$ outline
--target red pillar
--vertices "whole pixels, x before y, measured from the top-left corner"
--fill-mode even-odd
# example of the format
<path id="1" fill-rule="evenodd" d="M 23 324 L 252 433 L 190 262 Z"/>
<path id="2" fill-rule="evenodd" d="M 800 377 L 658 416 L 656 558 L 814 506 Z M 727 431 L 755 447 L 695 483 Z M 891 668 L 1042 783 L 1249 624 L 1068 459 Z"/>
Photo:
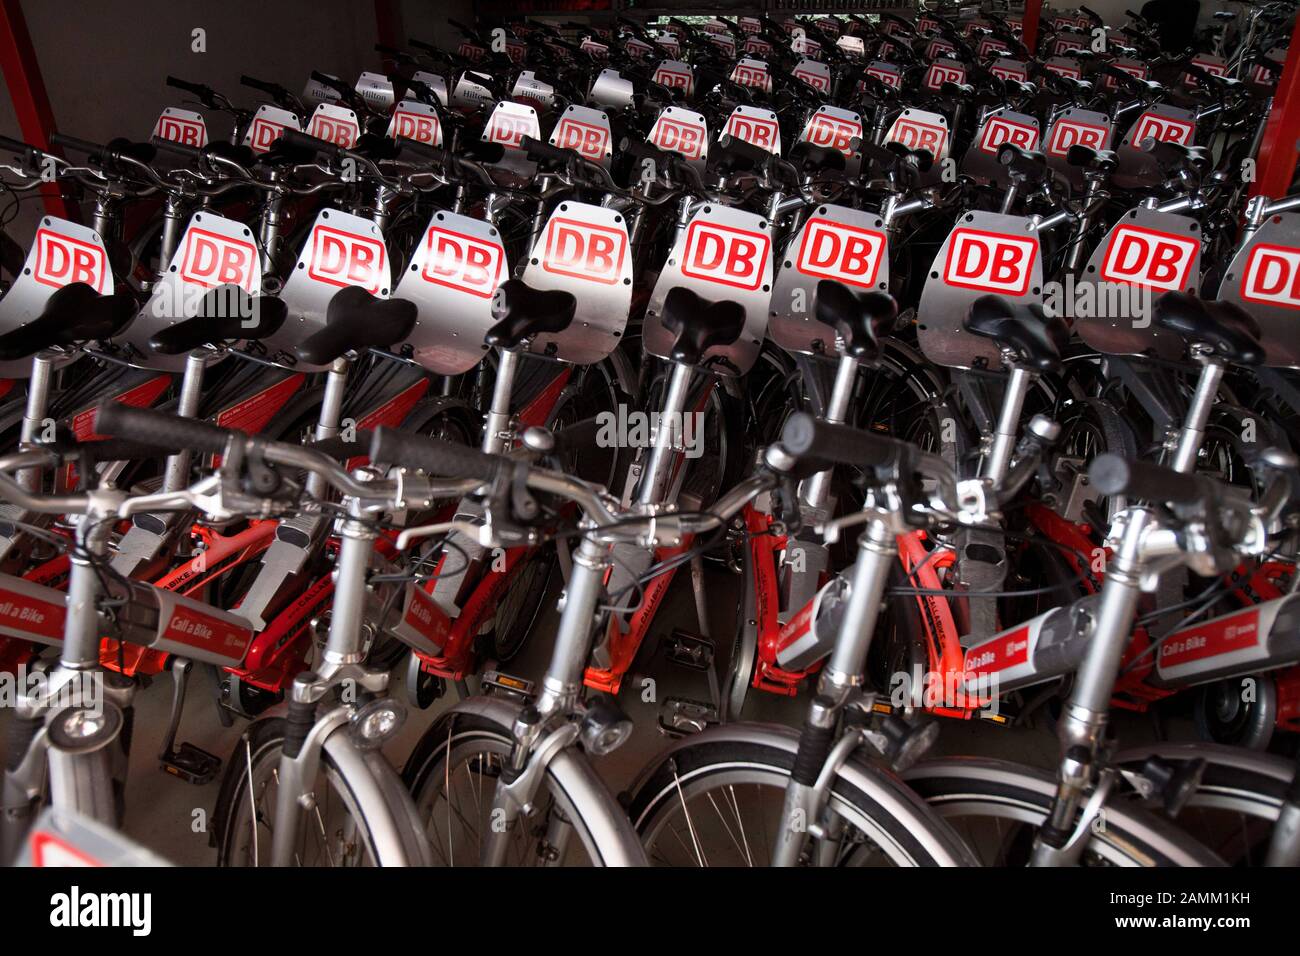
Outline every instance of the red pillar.
<path id="1" fill-rule="evenodd" d="M 1298 18 L 1291 39 L 1282 74 L 1278 81 L 1257 159 L 1256 178 L 1250 189 L 1251 196 L 1261 195 L 1274 199 L 1285 195 L 1293 179 L 1297 160 L 1297 141 L 1300 137 L 1300 18 Z"/>
<path id="2" fill-rule="evenodd" d="M 26 142 L 43 150 L 49 150 L 49 138 L 55 131 L 53 115 L 19 0 L 0 0 L 0 66 L 14 106 L 22 137 Z M 52 215 L 68 218 L 68 211 L 54 182 L 41 187 L 46 210 Z"/>
<path id="3" fill-rule="evenodd" d="M 1022 34 L 1022 41 L 1032 57 L 1035 53 L 1038 36 L 1042 0 L 1025 0 L 1024 8 Z"/>

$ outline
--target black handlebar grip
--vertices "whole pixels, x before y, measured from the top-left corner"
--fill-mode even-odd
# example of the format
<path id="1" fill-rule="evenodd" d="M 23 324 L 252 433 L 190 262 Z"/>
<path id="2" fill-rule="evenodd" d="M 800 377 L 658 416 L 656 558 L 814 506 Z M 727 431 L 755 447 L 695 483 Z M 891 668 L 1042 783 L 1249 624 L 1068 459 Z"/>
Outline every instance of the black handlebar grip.
<path id="1" fill-rule="evenodd" d="M 96 155 L 104 152 L 105 147 L 87 140 L 56 132 L 50 136 L 50 144 L 90 155 Z"/>
<path id="2" fill-rule="evenodd" d="M 781 445 L 793 456 L 835 464 L 869 467 L 887 465 L 900 459 L 902 453 L 910 447 L 906 443 L 849 426 L 821 421 L 804 412 L 793 414 L 786 422 L 780 440 Z"/>
<path id="3" fill-rule="evenodd" d="M 330 156 L 336 156 L 340 153 L 341 147 L 298 130 L 290 128 L 283 131 L 278 141 L 286 146 L 314 152 Z"/>
<path id="4" fill-rule="evenodd" d="M 201 98 L 205 98 L 212 92 L 206 85 L 186 81 L 171 75 L 167 75 L 165 82 L 168 87 L 183 90 Z"/>
<path id="5" fill-rule="evenodd" d="M 487 481 L 494 480 L 503 468 L 512 464 L 509 460 L 469 447 L 379 426 L 373 433 L 369 456 L 372 461 L 387 464 L 398 464 L 419 469 L 433 476 L 449 478 L 466 478 Z"/>
<path id="6" fill-rule="evenodd" d="M 154 138 L 150 143 L 157 151 L 168 153 L 188 159 L 195 159 L 203 155 L 203 150 L 199 148 L 185 145 L 165 138 Z"/>
<path id="7" fill-rule="evenodd" d="M 1098 455 L 1089 467 L 1088 476 L 1093 488 L 1105 495 L 1122 495 L 1139 499 L 1184 504 L 1194 504 L 1207 496 L 1206 481 L 1194 475 L 1181 473 L 1157 464 L 1132 460 L 1113 453 Z"/>
<path id="8" fill-rule="evenodd" d="M 22 141 L 6 136 L 0 136 L 0 149 L 9 152 L 25 154 L 31 149 L 30 145 Z"/>
<path id="9" fill-rule="evenodd" d="M 97 433 L 174 450 L 190 449 L 209 454 L 223 454 L 229 437 L 238 433 L 211 424 L 150 409 L 133 407 L 123 403 L 110 401 L 102 404 L 97 408 L 94 428 Z"/>
<path id="10" fill-rule="evenodd" d="M 554 432 L 555 446 L 554 450 L 556 454 L 572 452 L 580 453 L 589 451 L 596 447 L 598 437 L 603 425 L 601 418 L 596 416 L 562 427 Z"/>
<path id="11" fill-rule="evenodd" d="M 525 135 L 521 140 L 520 146 L 527 156 L 540 164 L 557 167 L 564 167 L 577 155 L 574 151 L 552 145 L 544 141 Z"/>

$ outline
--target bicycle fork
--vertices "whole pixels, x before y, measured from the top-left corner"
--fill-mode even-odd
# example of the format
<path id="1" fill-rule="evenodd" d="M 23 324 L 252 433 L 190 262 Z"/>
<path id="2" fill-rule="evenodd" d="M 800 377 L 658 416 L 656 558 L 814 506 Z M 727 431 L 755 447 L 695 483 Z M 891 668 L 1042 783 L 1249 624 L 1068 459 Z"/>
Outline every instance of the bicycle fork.
<path id="1" fill-rule="evenodd" d="M 863 740 L 858 733 L 849 734 L 834 742 L 840 714 L 852 694 L 862 685 L 869 648 L 879 615 L 890 570 L 897 559 L 896 529 L 882 516 L 872 519 L 859 540 L 858 550 L 839 638 L 818 681 L 818 688 L 800 737 L 785 798 L 772 861 L 774 866 L 794 866 L 799 862 L 809 837 L 820 840 L 834 836 L 823 818 L 836 772 Z"/>
<path id="2" fill-rule="evenodd" d="M 555 646 L 536 702 L 524 705 L 513 726 L 514 741 L 508 763 L 502 770 L 494 792 L 488 830 L 481 854 L 482 866 L 500 866 L 506 862 L 510 833 L 520 824 L 520 818 L 532 815 L 548 764 L 558 752 L 574 744 L 580 732 L 578 723 L 563 718 L 577 707 L 606 570 L 610 567 L 609 548 L 585 536 L 574 556 L 572 572 L 564 594 Z M 549 862 L 558 862 L 558 852 L 567 844 L 573 825 L 555 813 L 548 822 L 545 847 L 540 855 Z"/>

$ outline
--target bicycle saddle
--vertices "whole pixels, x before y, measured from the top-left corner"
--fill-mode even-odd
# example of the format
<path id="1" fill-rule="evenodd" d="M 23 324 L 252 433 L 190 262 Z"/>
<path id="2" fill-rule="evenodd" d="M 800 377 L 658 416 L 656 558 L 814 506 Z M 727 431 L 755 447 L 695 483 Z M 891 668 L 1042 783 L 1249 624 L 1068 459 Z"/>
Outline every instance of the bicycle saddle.
<path id="1" fill-rule="evenodd" d="M 1111 150 L 1097 150 L 1081 144 L 1070 146 L 1066 154 L 1066 161 L 1069 165 L 1079 168 L 1094 168 L 1107 171 L 1113 170 L 1117 164 L 1117 157 L 1115 152 Z"/>
<path id="2" fill-rule="evenodd" d="M 997 157 L 1000 164 L 1005 167 L 1013 174 L 1028 179 L 1044 179 L 1049 173 L 1049 168 L 1044 154 L 1036 151 L 1027 151 L 1011 143 L 1003 143 L 998 149 Z"/>
<path id="3" fill-rule="evenodd" d="M 1258 341 L 1261 331 L 1255 319 L 1235 304 L 1225 301 L 1206 301 L 1182 292 L 1166 292 L 1155 303 L 1154 318 L 1157 325 L 1179 335 L 1189 344 L 1200 344 L 1210 346 L 1216 354 L 1235 364 L 1256 365 L 1264 361 L 1264 350 Z"/>
<path id="4" fill-rule="evenodd" d="M 811 175 L 823 171 L 840 171 L 845 169 L 845 155 L 839 149 L 817 146 L 803 140 L 789 150 L 789 162 L 805 175 Z"/>
<path id="5" fill-rule="evenodd" d="M 670 353 L 673 360 L 684 364 L 699 365 L 708 349 L 716 346 L 729 345 L 738 339 L 744 328 L 746 316 L 743 306 L 731 300 L 721 300 L 710 302 L 688 288 L 680 286 L 670 290 L 664 300 L 661 317 L 665 328 L 675 335 Z"/>
<path id="6" fill-rule="evenodd" d="M 493 308 L 493 315 L 498 321 L 486 332 L 485 341 L 488 345 L 509 349 L 517 348 L 525 340 L 544 333 L 558 333 L 569 327 L 575 315 L 577 302 L 571 293 L 561 290 L 543 290 L 532 288 L 519 279 L 509 279 L 499 287 Z"/>
<path id="7" fill-rule="evenodd" d="M 46 302 L 43 311 L 37 318 L 0 336 L 0 359 L 9 360 L 21 359 L 53 346 L 68 346 L 91 340 L 111 338 L 125 329 L 135 315 L 137 304 L 130 296 L 123 294 L 102 296 L 86 283 L 72 283 L 55 291 Z"/>
<path id="8" fill-rule="evenodd" d="M 892 328 L 898 313 L 897 304 L 893 297 L 885 293 L 872 290 L 857 292 L 839 281 L 823 279 L 816 287 L 816 316 L 819 321 L 834 328 L 844 342 L 846 353 L 864 361 L 872 361 L 879 356 L 879 338 Z"/>
<path id="9" fill-rule="evenodd" d="M 359 286 L 350 286 L 336 293 L 327 306 L 326 325 L 295 347 L 294 352 L 300 360 L 313 365 L 327 365 L 351 351 L 388 347 L 406 338 L 414 326 L 418 311 L 415 303 L 402 299 L 380 300 Z"/>
<path id="10" fill-rule="evenodd" d="M 1061 349 L 1068 343 L 1069 333 L 1064 321 L 1058 317 L 1047 318 L 1040 306 L 1016 304 L 1001 296 L 986 295 L 974 300 L 964 321 L 964 328 L 973 334 L 990 339 L 1000 347 L 1014 352 L 1018 362 L 1039 371 L 1050 371 L 1059 365 Z"/>
<path id="11" fill-rule="evenodd" d="M 287 308 L 284 302 L 276 298 L 251 296 L 240 287 L 227 284 L 213 289 L 204 295 L 195 315 L 156 332 L 149 340 L 150 348 L 156 353 L 170 355 L 186 353 L 202 346 L 228 340 L 257 340 L 267 338 L 279 330 L 287 315 Z"/>

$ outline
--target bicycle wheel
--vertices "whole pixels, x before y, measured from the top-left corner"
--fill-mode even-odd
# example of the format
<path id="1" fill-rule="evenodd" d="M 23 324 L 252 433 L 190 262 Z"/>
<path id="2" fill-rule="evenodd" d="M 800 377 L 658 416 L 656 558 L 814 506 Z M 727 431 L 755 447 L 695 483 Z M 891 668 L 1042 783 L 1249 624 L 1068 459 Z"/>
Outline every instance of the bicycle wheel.
<path id="1" fill-rule="evenodd" d="M 483 836 L 490 831 L 493 792 L 512 747 L 511 727 L 517 710 L 504 702 L 485 698 L 474 698 L 441 715 L 417 743 L 403 773 L 430 846 L 435 865 L 478 866 Z M 623 812 L 591 767 L 570 748 L 559 752 L 548 764 L 544 791 L 537 796 L 535 812 L 519 821 L 510 835 L 511 845 L 506 857 L 511 865 L 639 865 L 645 862 Z"/>
<path id="2" fill-rule="evenodd" d="M 650 764 L 634 786 L 628 812 L 652 864 L 696 866 L 767 866 L 782 820 L 785 794 L 798 742 L 797 732 L 776 725 L 736 723 L 715 727 L 678 743 Z M 866 866 L 975 865 L 975 860 L 956 833 L 891 773 L 853 757 L 840 769 L 830 793 L 831 837 L 808 844 L 804 864 Z"/>
<path id="3" fill-rule="evenodd" d="M 1035 834 L 1049 811 L 1056 788 L 1054 776 L 1046 772 L 1003 761 L 961 757 L 922 762 L 903 775 L 905 781 L 961 833 L 984 865 L 1026 865 Z M 1173 824 L 1112 799 L 1090 833 L 1083 857 L 1084 866 L 1222 866 L 1223 860 Z"/>
<path id="4" fill-rule="evenodd" d="M 427 864 L 427 853 L 399 779 L 378 752 L 356 750 L 342 733 L 332 733 L 324 744 L 318 776 L 313 787 L 315 805 L 307 812 L 294 856 L 297 866 L 391 866 Z M 285 720 L 270 717 L 251 724 L 225 768 L 213 819 L 219 866 L 271 866 L 279 766 L 283 744 Z"/>

